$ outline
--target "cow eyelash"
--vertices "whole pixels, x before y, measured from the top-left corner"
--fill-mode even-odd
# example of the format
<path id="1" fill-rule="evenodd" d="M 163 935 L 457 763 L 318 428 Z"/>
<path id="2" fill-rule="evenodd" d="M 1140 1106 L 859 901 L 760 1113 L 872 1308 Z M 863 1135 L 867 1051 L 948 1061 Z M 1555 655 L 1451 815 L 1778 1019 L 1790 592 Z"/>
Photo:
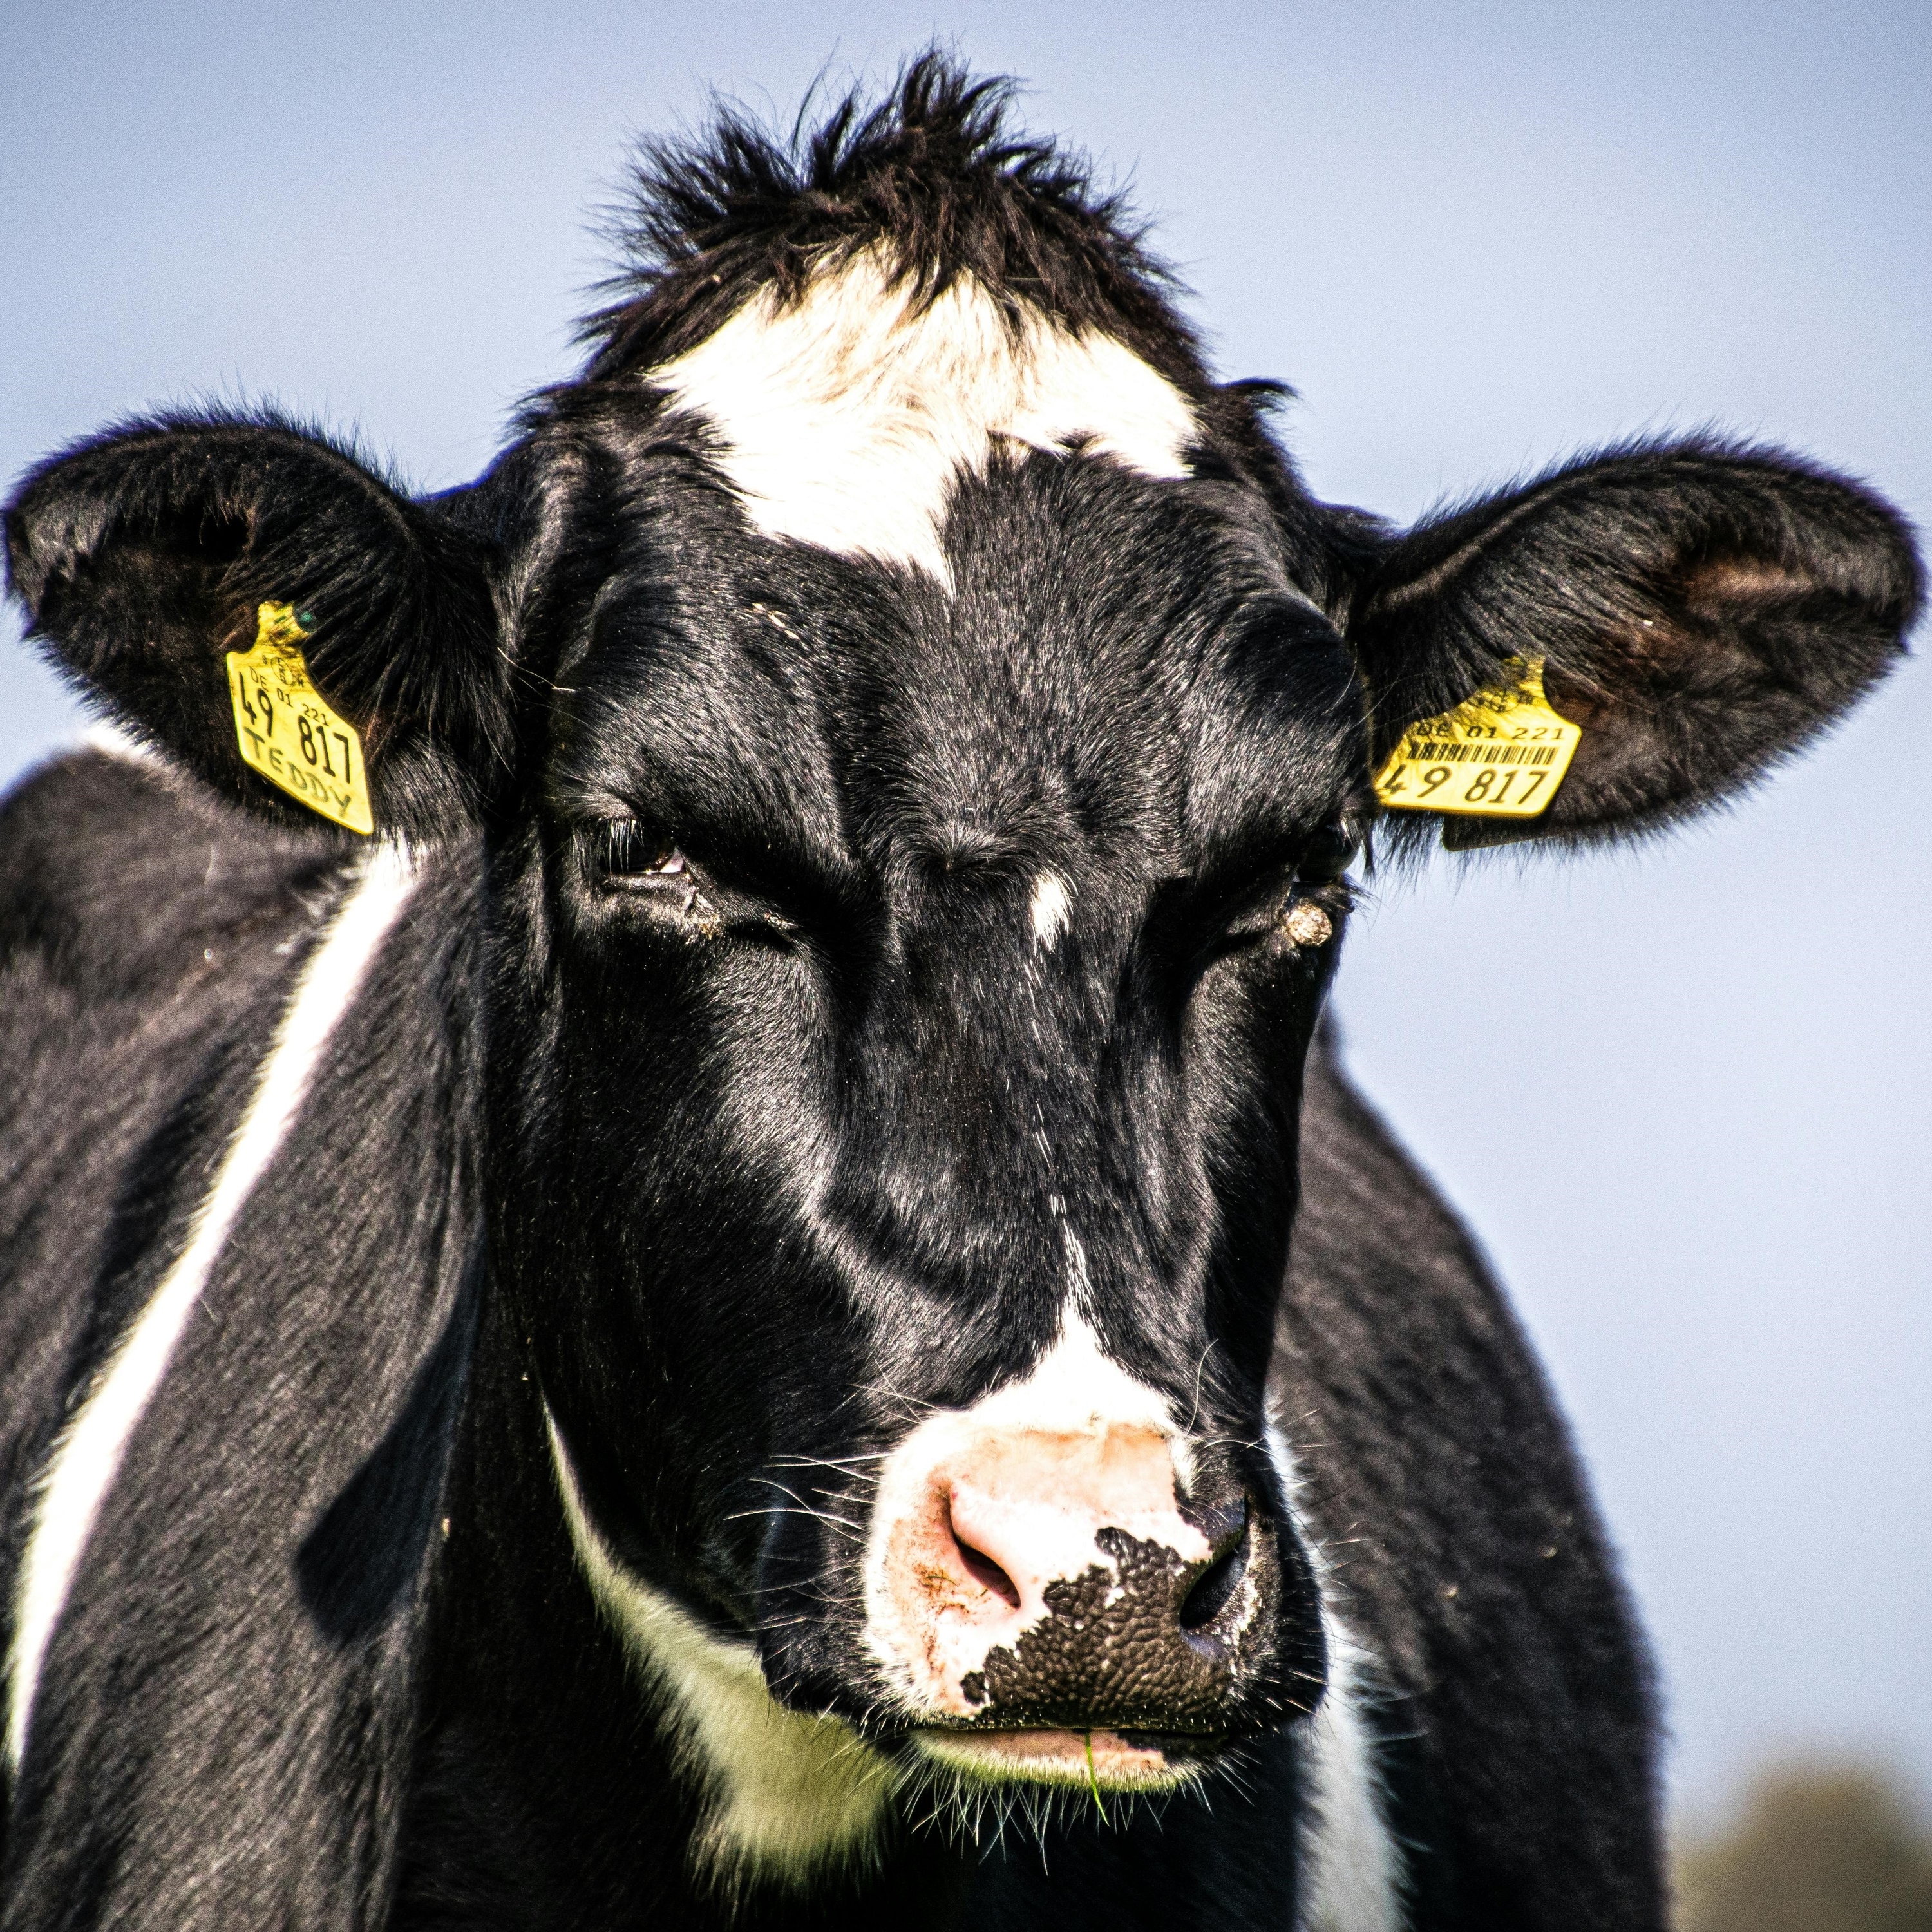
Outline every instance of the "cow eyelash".
<path id="1" fill-rule="evenodd" d="M 1303 879 L 1295 880 L 1282 916 L 1285 919 L 1297 906 L 1319 907 L 1336 924 L 1346 919 L 1359 902 L 1362 894 L 1354 882 L 1346 878 L 1337 878 L 1319 882 Z"/>
<path id="2" fill-rule="evenodd" d="M 585 828 L 579 835 L 585 877 L 592 890 L 608 900 L 619 900 L 659 921 L 668 918 L 674 930 L 687 939 L 716 939 L 730 933 L 745 940 L 790 946 L 798 930 L 795 922 L 764 898 L 699 868 L 672 838 L 635 820 L 611 820 Z"/>
<path id="3" fill-rule="evenodd" d="M 1356 888 L 1343 874 L 1361 848 L 1356 826 L 1346 818 L 1321 826 L 1294 849 L 1256 866 L 1245 878 L 1224 886 L 1216 897 L 1222 910 L 1213 928 L 1217 935 L 1209 945 L 1209 956 L 1217 958 L 1259 945 L 1286 933 L 1295 945 L 1324 944 L 1348 916 L 1356 901 Z"/>
<path id="4" fill-rule="evenodd" d="M 691 890 L 695 881 L 688 860 L 673 841 L 650 832 L 636 820 L 608 820 L 592 829 L 586 837 L 586 865 L 593 883 L 605 890 Z"/>
<path id="5" fill-rule="evenodd" d="M 1251 868 L 1220 880 L 1215 890 L 1216 902 L 1227 908 L 1237 926 L 1251 925 L 1256 931 L 1265 930 L 1269 915 L 1263 909 L 1280 902 L 1285 891 L 1290 898 L 1318 898 L 1346 909 L 1349 891 L 1342 876 L 1360 850 L 1360 840 L 1353 826 L 1344 820 L 1326 824 L 1287 852 L 1278 852 L 1256 862 Z"/>

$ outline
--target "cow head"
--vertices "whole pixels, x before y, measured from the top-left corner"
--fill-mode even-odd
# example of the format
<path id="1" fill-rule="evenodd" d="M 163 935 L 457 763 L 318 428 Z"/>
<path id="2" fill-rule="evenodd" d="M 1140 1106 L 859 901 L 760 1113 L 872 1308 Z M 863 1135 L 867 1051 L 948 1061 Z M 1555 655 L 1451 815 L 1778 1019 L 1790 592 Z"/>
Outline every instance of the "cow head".
<path id="1" fill-rule="evenodd" d="M 493 1276 L 584 1568 L 716 1760 L 730 1758 L 736 1714 L 783 1705 L 818 1780 L 806 1824 L 721 1816 L 722 1847 L 808 1862 L 872 1831 L 878 1768 L 1133 1790 L 1186 1780 L 1238 1739 L 1315 1709 L 1333 1638 L 1265 1394 L 1294 1205 L 1300 1073 L 1348 912 L 1344 870 L 1376 814 L 1371 773 L 1408 724 L 1454 706 L 1530 655 L 1583 748 L 1531 836 L 1568 843 L 1661 824 L 1735 790 L 1837 714 L 1886 668 L 1916 604 L 1916 566 L 1897 519 L 1857 487 L 1783 456 L 1703 442 L 1626 448 L 1399 532 L 1312 500 L 1265 430 L 1263 390 L 1212 383 L 1154 268 L 1063 161 L 1004 132 L 999 95 L 928 62 L 869 118 L 846 113 L 800 155 L 730 124 L 710 149 L 656 155 L 646 184 L 644 259 L 581 380 L 537 400 L 510 452 L 472 490 L 412 502 L 346 451 L 282 422 L 176 417 L 114 432 L 40 471 L 9 514 L 12 580 L 57 656 L 113 714 L 220 793 L 344 843 L 239 761 L 223 665 L 270 600 L 302 612 L 308 672 L 367 746 L 377 835 L 482 859 Z"/>

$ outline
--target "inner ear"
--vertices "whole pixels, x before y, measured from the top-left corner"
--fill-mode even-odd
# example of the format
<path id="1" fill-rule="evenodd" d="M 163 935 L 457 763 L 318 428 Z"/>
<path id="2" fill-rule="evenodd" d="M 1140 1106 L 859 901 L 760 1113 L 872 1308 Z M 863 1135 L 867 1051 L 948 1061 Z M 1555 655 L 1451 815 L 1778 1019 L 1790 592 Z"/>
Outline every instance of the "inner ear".
<path id="1" fill-rule="evenodd" d="M 143 557 L 150 568 L 160 572 L 198 570 L 214 583 L 243 556 L 250 541 L 250 523 L 244 513 L 226 506 L 170 506 L 157 517 L 151 538 L 127 545 L 130 558 Z"/>
<path id="2" fill-rule="evenodd" d="M 34 615 L 36 628 L 45 634 L 72 640 L 66 662 L 90 677 L 108 670 L 114 656 L 110 640 L 146 628 L 153 644 L 168 655 L 200 652 L 211 639 L 223 650 L 245 649 L 254 629 L 254 614 L 244 592 L 224 590 L 248 549 L 250 526 L 244 516 L 171 506 L 151 527 L 73 558 L 64 568 L 49 574 Z"/>
<path id="3" fill-rule="evenodd" d="M 1809 580 L 1773 558 L 1731 554 L 1702 558 L 1683 572 L 1679 587 L 1685 604 L 1695 613 L 1714 620 L 1726 613 L 1737 600 L 1788 598 L 1806 589 Z"/>
<path id="4" fill-rule="evenodd" d="M 1821 656 L 1829 652 L 1839 598 L 1810 573 L 1772 555 L 1730 550 L 1699 553 L 1646 586 L 1591 640 L 1591 647 L 1546 659 L 1544 685 L 1553 709 L 1585 730 L 1570 768 L 1569 808 L 1553 824 L 1623 820 L 1639 822 L 1657 816 L 1660 788 L 1669 793 L 1666 811 L 1712 790 L 1713 753 L 1739 766 L 1791 748 L 1827 721 L 1837 692 L 1825 691 L 1799 715 L 1802 684 L 1778 661 L 1785 652 L 1768 648 L 1777 632 L 1817 628 Z M 1724 732 L 1721 714 L 1729 710 L 1732 730 Z"/>

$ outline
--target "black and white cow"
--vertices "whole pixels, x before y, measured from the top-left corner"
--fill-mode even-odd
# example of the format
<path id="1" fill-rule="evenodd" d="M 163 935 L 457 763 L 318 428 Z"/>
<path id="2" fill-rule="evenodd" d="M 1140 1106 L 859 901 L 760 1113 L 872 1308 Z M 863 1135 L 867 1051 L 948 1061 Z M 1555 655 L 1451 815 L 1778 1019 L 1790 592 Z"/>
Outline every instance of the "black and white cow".
<path id="1" fill-rule="evenodd" d="M 1378 813 L 1371 777 L 1400 735 L 1534 658 L 1582 748 L 1529 834 L 1570 844 L 1664 825 L 1749 784 L 1884 674 L 1918 606 L 1918 568 L 1900 520 L 1861 488 L 1780 454 L 1702 441 L 1624 447 L 1400 531 L 1312 500 L 1267 430 L 1265 386 L 1214 383 L 1159 271 L 1067 160 L 1011 133 L 1000 92 L 931 58 L 794 148 L 736 122 L 646 166 L 631 284 L 592 322 L 584 374 L 530 404 L 510 448 L 473 487 L 413 500 L 339 444 L 268 416 L 182 415 L 121 426 L 39 469 L 7 512 L 10 582 L 45 647 L 124 734 L 26 782 L 0 820 L 0 1598 L 7 1624 L 3 1927 L 1298 1926 L 1312 1932 L 1655 1926 L 1662 1921 L 1645 1663 L 1584 1486 L 1534 1364 L 1468 1238 L 1342 1080 L 1319 1026 L 1360 840 L 1434 835 L 1436 814 Z M 339 830 L 245 765 L 225 658 L 284 605 L 315 688 L 366 750 L 375 836 Z"/>

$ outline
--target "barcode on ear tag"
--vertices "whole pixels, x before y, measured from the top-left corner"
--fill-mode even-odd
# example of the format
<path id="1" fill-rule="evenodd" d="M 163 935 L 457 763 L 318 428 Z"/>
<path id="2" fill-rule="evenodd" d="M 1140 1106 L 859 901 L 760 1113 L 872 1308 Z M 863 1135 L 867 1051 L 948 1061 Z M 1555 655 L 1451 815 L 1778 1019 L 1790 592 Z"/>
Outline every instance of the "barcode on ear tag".
<path id="1" fill-rule="evenodd" d="M 1560 787 L 1582 736 L 1582 728 L 1562 718 L 1550 706 L 1543 686 L 1544 658 L 1510 660 L 1514 682 L 1478 692 L 1450 712 L 1412 724 L 1375 778 L 1376 796 L 1387 807 L 1507 818 L 1532 818 L 1543 812 Z"/>
<path id="2" fill-rule="evenodd" d="M 328 706 L 309 678 L 300 644 L 305 634 L 291 605 L 265 602 L 258 606 L 258 638 L 249 652 L 227 653 L 226 667 L 240 753 L 245 764 L 324 818 L 362 835 L 372 835 L 374 826 L 361 742 L 356 729 Z"/>

